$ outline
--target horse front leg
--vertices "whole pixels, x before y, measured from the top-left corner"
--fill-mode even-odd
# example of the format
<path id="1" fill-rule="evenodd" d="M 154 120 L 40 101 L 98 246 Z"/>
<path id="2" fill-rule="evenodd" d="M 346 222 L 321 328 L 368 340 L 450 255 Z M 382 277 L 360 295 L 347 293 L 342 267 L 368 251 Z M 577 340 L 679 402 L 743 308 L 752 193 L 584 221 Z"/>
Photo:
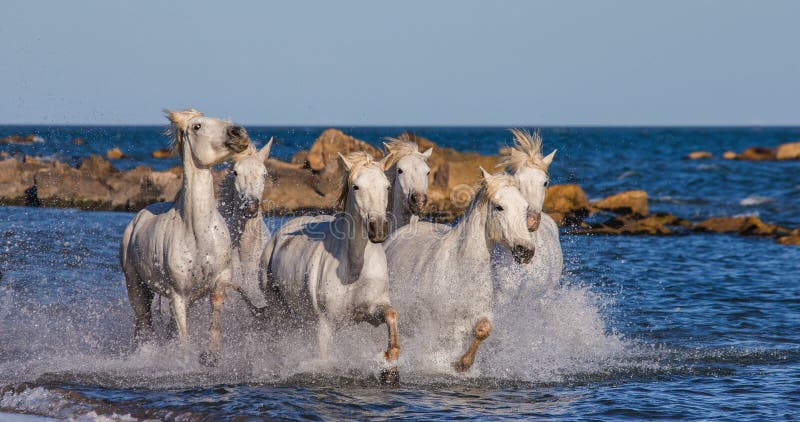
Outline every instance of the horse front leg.
<path id="1" fill-rule="evenodd" d="M 231 284 L 228 282 L 217 283 L 216 287 L 210 295 L 211 315 L 211 321 L 209 331 L 209 341 L 208 350 L 200 354 L 200 360 L 201 364 L 211 367 L 217 366 L 220 360 L 221 340 L 222 336 L 221 331 L 220 316 L 222 308 L 224 304 L 225 296 L 225 288 Z"/>
<path id="2" fill-rule="evenodd" d="M 380 376 L 381 382 L 387 384 L 395 384 L 399 382 L 399 372 L 396 363 L 400 353 L 399 337 L 398 332 L 398 313 L 394 308 L 389 305 L 378 305 L 372 312 L 362 316 L 359 311 L 356 314 L 356 322 L 364 320 L 376 327 L 384 322 L 387 326 L 388 338 L 388 347 L 384 354 L 384 359 L 386 364 L 386 368 L 382 369 Z"/>
<path id="3" fill-rule="evenodd" d="M 486 339 L 491 334 L 492 327 L 487 317 L 482 317 L 474 327 L 473 339 L 466 353 L 456 362 L 453 365 L 456 371 L 463 372 L 470 369 L 474 362 L 476 353 L 482 341 Z"/>

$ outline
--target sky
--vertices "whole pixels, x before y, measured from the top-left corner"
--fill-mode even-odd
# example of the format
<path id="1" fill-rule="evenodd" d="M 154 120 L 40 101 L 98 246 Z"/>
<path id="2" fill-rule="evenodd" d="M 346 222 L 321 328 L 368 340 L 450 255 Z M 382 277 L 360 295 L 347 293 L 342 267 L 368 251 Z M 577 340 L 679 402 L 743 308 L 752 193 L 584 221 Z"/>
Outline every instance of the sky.
<path id="1" fill-rule="evenodd" d="M 0 24 L 0 124 L 163 124 L 162 108 L 195 108 L 211 115 L 251 125 L 494 125 L 498 126 L 629 125 L 800 125 L 800 1 L 470 1 L 466 0 L 225 2 L 4 1 Z"/>

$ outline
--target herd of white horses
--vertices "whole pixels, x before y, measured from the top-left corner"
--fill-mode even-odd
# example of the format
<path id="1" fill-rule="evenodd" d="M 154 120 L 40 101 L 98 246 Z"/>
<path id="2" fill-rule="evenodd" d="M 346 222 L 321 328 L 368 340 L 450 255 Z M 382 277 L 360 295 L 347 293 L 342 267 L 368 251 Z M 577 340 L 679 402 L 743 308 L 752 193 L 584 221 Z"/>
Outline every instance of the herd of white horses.
<path id="1" fill-rule="evenodd" d="M 414 350 L 423 350 L 433 358 L 447 360 L 449 369 L 460 372 L 471 369 L 481 343 L 491 334 L 493 308 L 513 305 L 520 299 L 544 293 L 558 284 L 563 265 L 557 225 L 542 209 L 548 182 L 548 169 L 556 152 L 543 156 L 539 135 L 512 129 L 515 143 L 501 158 L 502 172 L 492 174 L 481 168 L 480 184 L 464 215 L 454 226 L 418 221 L 427 201 L 430 149 L 421 153 L 412 141 L 388 138 L 385 157 L 380 161 L 361 151 L 338 157 L 345 170 L 340 202 L 341 211 L 334 215 L 306 216 L 289 220 L 270 236 L 260 211 L 267 173 L 265 162 L 273 141 L 257 151 L 244 128 L 223 120 L 207 117 L 195 110 L 167 111 L 173 140 L 182 160 L 183 187 L 173 203 L 156 203 L 140 211 L 128 225 L 121 241 L 120 258 L 135 319 L 135 340 L 138 345 L 153 339 L 153 302 L 160 297 L 167 298 L 179 341 L 188 344 L 187 307 L 199 298 L 209 297 L 212 308 L 208 348 L 199 356 L 202 364 L 215 366 L 220 358 L 221 342 L 220 316 L 227 288 L 239 292 L 253 312 L 268 323 L 310 328 L 316 331 L 318 358 L 324 361 L 329 355 L 333 336 L 341 327 L 362 322 L 387 326 L 388 346 L 383 356 L 382 382 L 396 382 L 401 342 L 423 342 Z M 212 168 L 228 160 L 232 163 L 216 198 Z M 392 291 L 405 293 L 393 299 Z M 426 335 L 414 335 L 424 328 Z"/>

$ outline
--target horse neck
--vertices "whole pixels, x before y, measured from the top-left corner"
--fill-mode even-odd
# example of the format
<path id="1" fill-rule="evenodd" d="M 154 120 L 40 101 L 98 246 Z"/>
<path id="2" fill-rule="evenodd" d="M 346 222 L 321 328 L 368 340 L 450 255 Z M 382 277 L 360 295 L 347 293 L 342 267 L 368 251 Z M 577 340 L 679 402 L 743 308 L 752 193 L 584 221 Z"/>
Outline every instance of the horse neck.
<path id="1" fill-rule="evenodd" d="M 183 185 L 177 204 L 185 224 L 195 233 L 207 232 L 216 212 L 216 201 L 214 196 L 213 177 L 211 169 L 198 167 L 194 161 L 188 140 L 184 140 L 182 144 L 183 154 L 182 160 L 183 164 Z"/>
<path id="2" fill-rule="evenodd" d="M 363 220 L 359 217 L 355 206 L 351 198 L 347 198 L 345 202 L 345 212 L 337 215 L 334 227 L 343 227 L 347 228 L 344 241 L 338 241 L 341 246 L 339 249 L 339 260 L 346 265 L 349 282 L 356 280 L 359 276 L 364 266 L 364 259 L 367 247 L 370 242 L 367 235 L 367 229 Z"/>
<path id="3" fill-rule="evenodd" d="M 389 204 L 388 208 L 390 228 L 390 232 L 409 223 L 411 218 L 411 214 L 404 205 L 404 200 L 402 196 L 398 178 L 394 177 L 391 181 L 391 193 L 389 197 Z M 391 175 L 393 172 L 389 171 Z"/>
<path id="4" fill-rule="evenodd" d="M 238 252 L 242 263 L 252 262 L 253 259 L 259 259 L 261 254 L 261 249 L 264 244 L 264 224 L 260 211 L 256 216 L 245 220 L 237 234 L 235 242 L 233 246 Z M 232 235 L 232 243 L 233 241 L 233 233 Z"/>
<path id="5" fill-rule="evenodd" d="M 449 240 L 457 243 L 456 254 L 459 262 L 471 263 L 472 265 L 479 266 L 487 264 L 489 262 L 491 251 L 495 244 L 487 237 L 486 222 L 488 215 L 487 205 L 478 201 L 470 206 L 461 220 L 447 235 L 450 239 Z"/>

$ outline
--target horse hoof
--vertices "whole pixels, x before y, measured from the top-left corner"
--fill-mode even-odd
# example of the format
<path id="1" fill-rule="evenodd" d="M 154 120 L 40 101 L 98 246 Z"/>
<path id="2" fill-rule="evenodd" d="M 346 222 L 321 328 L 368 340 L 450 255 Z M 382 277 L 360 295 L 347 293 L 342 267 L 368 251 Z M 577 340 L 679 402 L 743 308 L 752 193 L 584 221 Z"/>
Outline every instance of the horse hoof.
<path id="1" fill-rule="evenodd" d="M 398 384 L 400 379 L 398 367 L 394 366 L 389 368 L 382 369 L 380 375 L 380 382 L 385 385 L 394 385 Z"/>
<path id="2" fill-rule="evenodd" d="M 199 359 L 200 364 L 207 367 L 214 367 L 218 366 L 220 359 L 219 353 L 209 351 L 205 351 L 200 354 Z"/>
<path id="3" fill-rule="evenodd" d="M 453 368 L 454 368 L 456 372 L 462 373 L 467 371 L 470 369 L 471 365 L 465 365 L 462 361 L 458 361 L 453 363 Z"/>

